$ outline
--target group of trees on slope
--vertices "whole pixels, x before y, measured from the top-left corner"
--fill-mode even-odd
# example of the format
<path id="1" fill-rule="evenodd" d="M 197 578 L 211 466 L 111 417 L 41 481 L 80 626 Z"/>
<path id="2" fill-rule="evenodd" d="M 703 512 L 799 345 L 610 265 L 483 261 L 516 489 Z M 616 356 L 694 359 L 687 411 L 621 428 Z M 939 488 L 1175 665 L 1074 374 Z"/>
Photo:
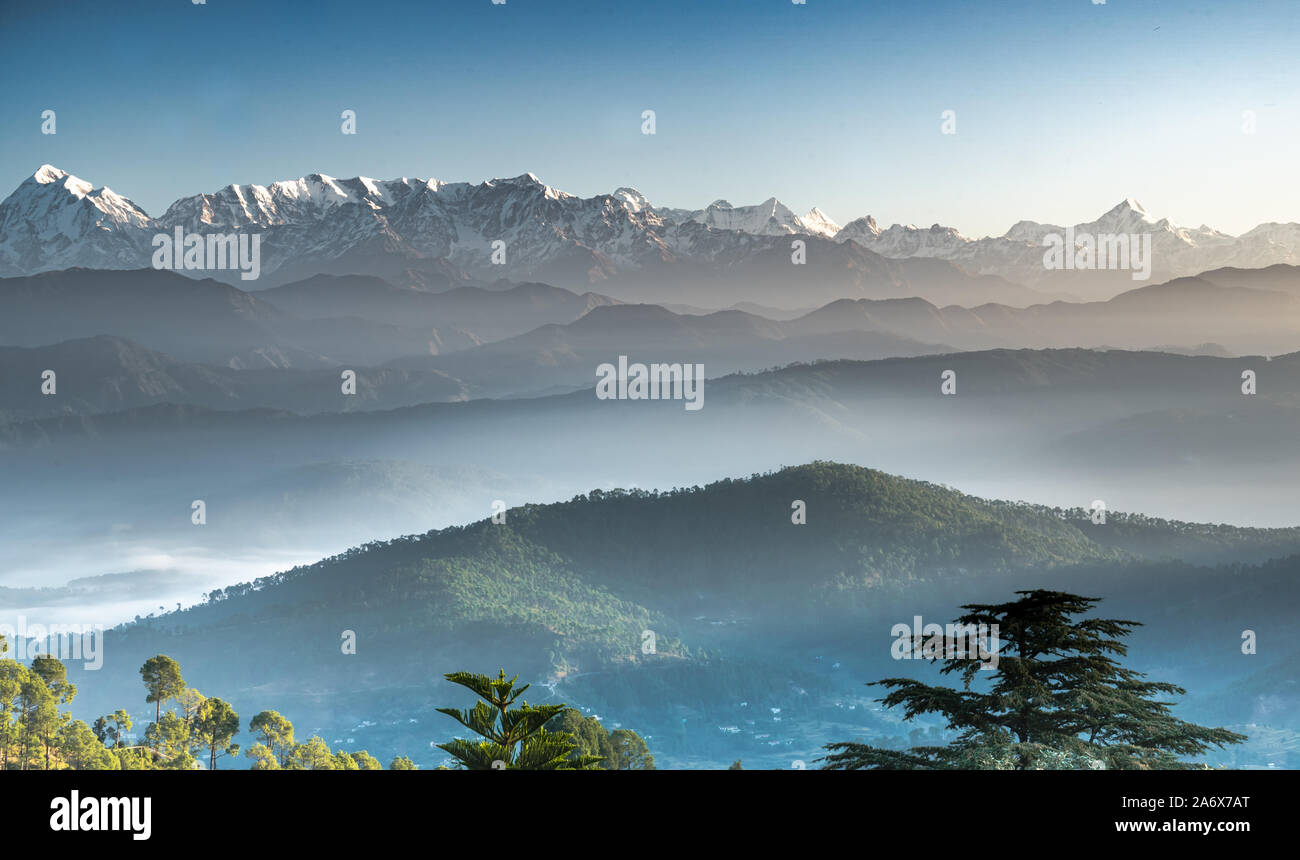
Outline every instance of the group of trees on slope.
<path id="1" fill-rule="evenodd" d="M 957 629 L 997 629 L 997 662 L 987 676 L 980 667 L 989 658 L 939 639 L 917 643 L 923 655 L 963 681 L 960 689 L 928 685 L 910 678 L 888 678 L 874 683 L 892 689 L 880 702 L 889 707 L 903 706 L 905 721 L 924 714 L 940 714 L 958 737 L 948 745 L 891 749 L 855 741 L 827 744 L 826 769 L 1185 769 L 1199 766 L 1183 760 L 1248 738 L 1225 728 L 1203 727 L 1174 717 L 1166 697 L 1186 692 L 1172 683 L 1151 681 L 1118 661 L 1128 653 L 1123 640 L 1140 622 L 1084 617 L 1100 600 L 1059 591 L 1028 590 L 1006 604 L 966 604 Z M 123 709 L 96 719 L 92 728 L 58 709 L 77 695 L 62 663 L 51 655 L 37 655 L 28 667 L 12 659 L 0 659 L 0 769 L 196 769 L 200 757 L 214 770 L 220 758 L 239 754 L 240 717 L 224 699 L 206 697 L 185 683 L 177 662 L 163 654 L 149 659 L 139 670 L 156 719 L 145 730 L 143 744 L 129 743 L 132 720 Z M 471 709 L 438 708 L 480 738 L 457 738 L 439 745 L 462 770 L 654 770 L 654 760 L 643 739 L 630 730 L 607 731 L 598 721 L 562 704 L 530 705 L 520 697 L 529 688 L 501 671 L 496 678 L 459 671 L 444 677 L 480 698 Z M 291 722 L 269 709 L 254 716 L 247 727 L 257 740 L 245 753 L 257 770 L 380 770 L 383 765 L 366 751 L 333 753 L 319 736 L 297 743 Z M 397 757 L 389 769 L 416 769 L 409 758 Z M 8 646 L 0 637 L 0 656 Z"/>
<path id="2" fill-rule="evenodd" d="M 146 690 L 146 702 L 155 705 L 155 720 L 148 724 L 139 743 L 132 740 L 133 719 L 124 708 L 99 717 L 90 726 L 60 708 L 75 699 L 77 687 L 68 681 L 65 664 L 52 655 L 38 654 L 29 666 L 12 659 L 0 659 L 0 770 L 193 770 L 205 763 L 208 769 L 217 769 L 220 758 L 238 755 L 241 746 L 233 742 L 241 727 L 239 715 L 229 703 L 217 697 L 208 697 L 186 684 L 176 661 L 162 654 L 149 659 L 139 670 Z M 366 751 L 334 752 L 317 735 L 304 742 L 296 742 L 292 723 L 277 712 L 268 710 L 254 716 L 247 727 L 257 740 L 244 754 L 253 760 L 252 769 L 345 770 L 381 770 L 382 764 Z M 409 758 L 395 757 L 389 769 L 416 769 Z M 0 656 L 7 652 L 8 644 L 0 636 Z"/>
<path id="3" fill-rule="evenodd" d="M 90 726 L 60 708 L 74 700 L 78 689 L 67 678 L 66 666 L 53 655 L 37 654 L 29 666 L 12 659 L 0 659 L 0 770 L 170 770 L 217 769 L 220 758 L 239 755 L 241 746 L 233 741 L 242 728 L 239 714 L 223 699 L 205 696 L 185 682 L 178 662 L 163 654 L 148 659 L 140 669 L 148 704 L 155 704 L 155 720 L 146 727 L 141 742 L 133 742 L 134 721 L 124 708 L 99 717 Z M 654 769 L 654 760 L 644 741 L 633 731 L 621 728 L 609 733 L 598 721 L 562 704 L 507 710 L 529 685 L 515 690 L 502 671 L 499 681 L 461 672 L 446 677 L 485 695 L 499 708 L 500 730 L 491 729 L 484 703 L 463 715 L 442 708 L 476 730 L 487 730 L 496 745 L 486 766 L 513 769 Z M 254 770 L 383 770 L 382 763 L 366 750 L 333 752 L 319 735 L 298 742 L 293 724 L 276 710 L 264 710 L 253 717 L 246 727 L 257 741 L 244 752 Z M 457 768 L 476 769 L 482 755 L 466 753 L 468 741 L 455 740 L 441 746 L 458 761 Z M 411 758 L 399 755 L 388 765 L 391 770 L 417 770 Z M 0 636 L 0 657 L 8 651 L 8 643 Z"/>

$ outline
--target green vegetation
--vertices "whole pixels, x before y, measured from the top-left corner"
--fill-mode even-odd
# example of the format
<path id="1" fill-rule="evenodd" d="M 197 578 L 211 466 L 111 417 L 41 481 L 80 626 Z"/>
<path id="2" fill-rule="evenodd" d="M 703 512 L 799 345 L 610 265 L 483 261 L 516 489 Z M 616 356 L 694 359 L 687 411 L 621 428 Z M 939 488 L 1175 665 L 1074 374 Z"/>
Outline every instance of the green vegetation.
<path id="1" fill-rule="evenodd" d="M 156 720 L 161 719 L 161 707 L 168 700 L 181 694 L 186 688 L 178 665 L 175 660 L 164 655 L 159 655 L 147 661 L 140 669 L 140 673 L 148 692 L 146 702 L 156 703 Z"/>
<path id="2" fill-rule="evenodd" d="M 1140 622 L 1110 619 L 1070 620 L 1089 611 L 1100 600 L 1051 590 L 1019 591 L 1020 599 L 1004 604 L 962 606 L 970 612 L 955 621 L 959 625 L 997 625 L 1002 646 L 986 693 L 971 688 L 982 671 L 980 660 L 961 654 L 943 657 L 943 674 L 958 673 L 963 682 L 962 690 L 932 686 L 902 677 L 873 682 L 893 689 L 881 702 L 888 707 L 904 706 L 904 720 L 928 713 L 942 714 L 958 738 L 948 746 L 923 746 L 901 751 L 854 743 L 828 744 L 827 769 L 876 769 L 1191 769 L 1195 766 L 1177 758 L 1248 740 L 1245 736 L 1222 728 L 1206 728 L 1172 717 L 1169 704 L 1154 697 L 1187 692 L 1173 683 L 1143 681 L 1143 674 L 1123 667 L 1112 655 L 1125 657 L 1128 648 L 1121 640 Z"/>
<path id="3" fill-rule="evenodd" d="M 602 770 L 655 770 L 654 759 L 644 741 L 635 731 L 619 728 L 610 732 L 595 717 L 585 717 L 575 708 L 566 708 L 548 723 L 548 730 L 567 732 L 578 745 L 570 755 L 570 761 L 575 763 L 584 756 L 596 757 L 602 760 Z"/>
<path id="4" fill-rule="evenodd" d="M 150 769 L 191 770 L 198 768 L 198 755 L 206 756 L 208 770 L 216 770 L 220 758 L 239 755 L 240 745 L 233 742 L 241 728 L 239 714 L 223 699 L 206 697 L 186 685 L 176 660 L 161 654 L 147 660 L 140 671 L 146 690 L 146 703 L 156 704 L 156 720 L 146 728 L 142 746 L 127 743 L 134 722 L 124 709 L 95 719 L 93 729 L 56 708 L 73 700 L 77 688 L 66 681 L 66 666 L 48 654 L 35 657 L 29 669 L 13 659 L 0 659 L 0 770 L 63 769 L 86 770 Z M 610 769 L 654 769 L 653 759 L 643 740 L 629 729 L 608 733 L 594 720 L 587 720 L 562 704 L 512 707 L 529 685 L 516 689 L 502 671 L 498 679 L 455 672 L 446 678 L 472 690 L 484 698 L 470 711 L 439 709 L 486 738 L 478 743 L 457 739 L 440 746 L 468 769 L 588 770 L 608 761 Z M 367 751 L 333 752 L 319 735 L 296 743 L 293 724 L 278 712 L 269 709 L 254 716 L 247 724 L 256 741 L 246 752 L 254 770 L 383 770 L 381 763 Z M 390 763 L 390 770 L 417 770 L 410 757 L 398 756 Z M 174 702 L 180 712 L 162 712 L 163 702 Z M 576 734 L 547 724 L 575 724 Z M 0 636 L 0 656 L 8 651 L 8 643 Z"/>
<path id="5" fill-rule="evenodd" d="M 499 524 L 487 521 L 359 546 L 316 563 L 209 593 L 204 604 L 127 627 L 125 636 L 159 638 L 154 631 L 213 629 L 236 619 L 268 622 L 285 631 L 282 654 L 299 666 L 314 661 L 296 631 L 304 624 L 364 615 L 370 637 L 398 650 L 413 642 L 507 642 L 512 653 L 537 654 L 544 662 L 527 670 L 565 672 L 579 666 L 698 656 L 682 641 L 683 619 L 699 615 L 698 594 L 740 613 L 780 605 L 786 618 L 850 618 L 888 598 L 914 595 L 917 586 L 940 590 L 955 577 L 1041 572 L 1084 565 L 1128 565 L 1177 557 L 1208 561 L 1300 553 L 1300 531 L 1180 523 L 1111 511 L 1103 528 L 1092 524 L 1088 511 L 979 499 L 932 483 L 910 480 L 855 466 L 816 462 L 763 475 L 664 492 L 598 490 L 562 503 L 516 507 Z M 791 524 L 792 501 L 807 504 L 807 524 Z M 658 634 L 653 656 L 640 651 L 642 630 Z M 446 654 L 448 660 L 484 659 L 475 648 Z M 261 660 L 261 647 L 250 647 L 247 660 Z"/>
<path id="6" fill-rule="evenodd" d="M 68 769 L 81 770 L 190 770 L 198 768 L 196 755 L 206 755 L 208 769 L 216 769 L 220 757 L 237 755 L 240 746 L 232 742 L 240 727 L 239 717 L 231 705 L 218 698 L 207 698 L 185 684 L 177 662 L 164 654 L 148 659 L 140 671 L 146 690 L 146 703 L 156 704 L 156 720 L 145 728 L 143 745 L 131 745 L 127 739 L 134 722 L 122 708 L 94 720 L 93 728 L 57 708 L 72 701 L 77 687 L 67 682 L 65 664 L 48 654 L 35 657 L 30 668 L 12 659 L 3 658 L 9 644 L 0 636 L 0 770 Z M 295 744 L 292 724 L 272 710 L 254 716 L 249 728 L 261 739 L 246 755 L 254 759 L 253 769 L 382 769 L 377 760 L 365 752 L 331 754 L 321 739 L 314 737 L 306 744 Z M 175 702 L 181 713 L 161 711 L 165 702 Z"/>
<path id="7" fill-rule="evenodd" d="M 600 769 L 601 756 L 574 754 L 579 745 L 568 732 L 547 730 L 546 724 L 566 709 L 563 705 L 530 706 L 523 700 L 518 708 L 510 709 L 530 685 L 514 689 L 517 677 L 507 680 L 503 669 L 496 680 L 484 675 L 459 672 L 446 675 L 447 680 L 468 688 L 481 698 L 472 710 L 464 711 L 439 707 L 440 712 L 452 717 L 484 739 L 477 742 L 458 738 L 438 746 L 453 756 L 464 770 L 579 770 Z"/>
<path id="8" fill-rule="evenodd" d="M 1296 611 L 1295 578 L 1300 555 L 1255 565 L 1251 554 L 1300 552 L 1300 531 L 1179 523 L 1108 511 L 1105 525 L 1093 524 L 1087 511 L 983 500 L 937 485 L 852 466 L 816 462 L 749 478 L 663 492 L 595 491 L 561 503 L 512 508 L 501 523 L 486 521 L 361 546 L 314 564 L 212 592 L 204 604 L 115 628 L 105 637 L 115 658 L 95 677 L 69 675 L 87 689 L 76 700 L 102 745 L 135 767 L 187 767 L 200 755 L 207 766 L 231 767 L 230 741 L 202 726 L 211 743 L 195 749 L 204 697 L 184 684 L 162 653 L 189 665 L 219 649 L 223 660 L 209 664 L 205 686 L 244 690 L 250 678 L 277 692 L 272 706 L 308 725 L 328 725 L 332 711 L 419 716 L 431 677 L 464 665 L 511 665 L 522 677 L 555 679 L 567 697 L 626 720 L 653 737 L 660 765 L 675 757 L 724 765 L 744 753 L 752 768 L 768 765 L 772 752 L 742 749 L 722 725 L 747 726 L 739 703 L 784 708 L 786 731 L 843 687 L 833 664 L 857 661 L 862 678 L 889 675 L 887 646 L 864 639 L 864 631 L 933 608 L 1028 586 L 1102 593 L 1149 623 L 1135 642 L 1135 657 L 1176 653 L 1175 669 L 1198 678 L 1186 706 L 1200 723 L 1241 727 L 1259 697 L 1274 723 L 1294 727 L 1295 660 L 1271 649 L 1248 661 L 1235 647 L 1246 618 L 1264 642 L 1284 641 Z M 34 767 L 59 766 L 60 699 L 76 692 L 66 677 L 23 687 L 30 670 L 0 665 L 0 754 Z M 259 769 L 369 766 L 353 752 L 344 757 L 307 738 L 281 737 L 272 722 L 251 726 L 242 761 Z M 575 755 L 600 756 L 605 768 L 622 768 L 627 739 L 574 714 L 559 711 L 543 727 L 573 735 Z M 136 683 L 135 667 L 139 664 L 156 720 L 135 728 L 140 745 L 118 740 L 133 729 L 109 718 L 122 703 L 102 693 Z M 846 724 L 860 725 L 882 749 L 944 742 L 893 735 L 894 721 L 845 710 Z M 343 657 L 321 631 L 364 630 L 361 649 Z M 1262 761 L 1252 742 L 1224 753 L 1245 765 Z M 1293 760 L 1294 741 L 1278 741 L 1262 762 Z M 404 747 L 366 740 L 385 762 Z M 806 503 L 806 525 L 790 521 L 794 500 Z M 835 729 L 814 743 L 855 736 L 855 728 Z M 1229 596 L 1238 616 L 1230 619 L 1216 608 Z M 1202 566 L 1221 557 L 1244 560 L 1218 567 Z M 646 763 L 640 749 L 632 747 L 626 761 Z M 1204 635 L 1186 637 L 1190 617 Z M 376 731 L 398 737 L 400 722 Z"/>

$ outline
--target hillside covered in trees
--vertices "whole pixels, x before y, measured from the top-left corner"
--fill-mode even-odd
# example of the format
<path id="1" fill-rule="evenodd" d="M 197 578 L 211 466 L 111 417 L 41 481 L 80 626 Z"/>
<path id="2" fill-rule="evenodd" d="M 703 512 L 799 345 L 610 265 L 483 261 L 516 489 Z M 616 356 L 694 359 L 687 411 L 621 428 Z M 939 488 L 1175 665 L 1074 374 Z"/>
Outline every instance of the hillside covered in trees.
<path id="1" fill-rule="evenodd" d="M 1226 683 L 1255 684 L 1290 672 L 1263 653 L 1248 664 L 1237 653 L 1242 629 L 1285 630 L 1286 613 L 1295 606 L 1300 530 L 1243 528 L 1164 521 L 1110 510 L 1101 524 L 1088 511 L 985 500 L 863 468 L 820 462 L 763 475 L 667 492 L 596 491 L 559 504 L 523 506 L 478 523 L 364 545 L 314 564 L 210 593 L 202 604 L 110 631 L 103 675 L 123 679 L 152 654 L 172 654 L 208 687 L 230 690 L 257 707 L 304 713 L 328 735 L 363 725 L 387 754 L 429 758 L 424 739 L 437 736 L 420 717 L 452 693 L 439 677 L 462 666 L 512 666 L 547 691 L 615 721 L 644 727 L 654 753 L 680 765 L 790 755 L 787 750 L 815 744 L 817 732 L 795 732 L 793 726 L 834 725 L 837 732 L 887 732 L 871 702 L 842 681 L 851 667 L 868 675 L 889 662 L 890 627 L 996 591 L 1045 585 L 1098 594 L 1151 622 L 1138 638 L 1135 655 L 1176 655 L 1174 674 L 1198 672 L 1211 682 L 1201 704 L 1223 720 L 1250 717 L 1259 698 L 1230 702 L 1215 693 Z M 1208 612 L 1229 592 L 1234 596 L 1232 617 Z M 745 739 L 768 748 L 756 756 L 734 746 Z"/>

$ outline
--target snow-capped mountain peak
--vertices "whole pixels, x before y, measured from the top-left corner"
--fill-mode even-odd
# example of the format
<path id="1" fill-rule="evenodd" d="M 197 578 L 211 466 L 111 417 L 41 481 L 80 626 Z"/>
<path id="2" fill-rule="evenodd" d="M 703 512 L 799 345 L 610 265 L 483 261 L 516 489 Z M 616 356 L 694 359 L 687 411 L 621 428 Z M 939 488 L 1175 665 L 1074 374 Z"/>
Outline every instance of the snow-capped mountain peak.
<path id="1" fill-rule="evenodd" d="M 843 226 L 834 237 L 836 241 L 842 242 L 851 239 L 869 241 L 880 235 L 881 230 L 873 216 L 867 215 L 856 219 Z"/>
<path id="2" fill-rule="evenodd" d="M 152 219 L 131 201 L 106 187 L 96 189 L 93 184 L 53 165 L 44 164 L 0 205 L 0 210 L 7 211 L 10 219 L 18 212 L 28 219 L 51 216 L 55 212 L 60 213 L 57 227 L 64 236 L 74 236 L 63 228 L 74 229 L 73 221 L 82 220 L 87 227 L 91 222 L 103 226 L 107 224 L 140 227 L 151 223 Z M 50 235 L 47 229 L 42 235 Z"/>
<path id="3" fill-rule="evenodd" d="M 506 178 L 495 178 L 484 182 L 481 187 L 488 188 L 505 188 L 516 189 L 526 192 L 540 192 L 544 198 L 555 200 L 569 198 L 574 198 L 574 196 L 546 184 L 531 171 L 518 176 Z"/>
<path id="4" fill-rule="evenodd" d="M 1155 220 L 1142 205 L 1132 198 L 1126 198 L 1117 204 L 1088 226 L 1097 228 L 1098 232 L 1141 232 L 1142 228 L 1157 228 L 1173 230 L 1177 228 L 1166 219 Z"/>
<path id="5" fill-rule="evenodd" d="M 1112 208 L 1111 213 L 1122 209 L 1126 209 L 1137 213 L 1144 216 L 1148 214 L 1146 208 L 1142 204 L 1132 197 L 1128 197 Z"/>
<path id="6" fill-rule="evenodd" d="M 535 174 L 529 172 L 515 177 L 503 178 L 499 177 L 484 181 L 484 185 L 491 187 L 502 185 L 541 186 L 543 184 Z"/>
<path id="7" fill-rule="evenodd" d="M 610 195 L 629 211 L 635 214 L 653 209 L 647 198 L 634 188 L 626 187 L 620 187 Z"/>
<path id="8" fill-rule="evenodd" d="M 119 267 L 139 261 L 143 236 L 153 228 L 155 221 L 131 201 L 107 188 L 100 188 L 53 165 L 44 164 L 0 204 L 0 271 L 30 271 L 77 266 Z"/>
<path id="9" fill-rule="evenodd" d="M 807 215 L 800 217 L 775 197 L 771 197 L 758 204 L 747 206 L 735 206 L 723 199 L 716 200 L 703 210 L 689 214 L 687 219 L 717 229 L 737 231 L 757 235 L 769 235 L 813 234 L 829 238 L 839 231 L 839 227 L 816 208 Z"/>
<path id="10" fill-rule="evenodd" d="M 79 198 L 85 197 L 93 191 L 93 184 L 77 177 L 61 169 L 49 164 L 43 164 L 33 175 L 29 181 L 37 185 L 59 185 L 70 193 Z"/>
<path id="11" fill-rule="evenodd" d="M 305 203 L 311 203 L 326 207 L 353 201 L 353 195 L 346 189 L 340 186 L 335 178 L 324 174 L 312 174 L 292 182 L 275 182 L 269 189 L 272 196 Z"/>
<path id="12" fill-rule="evenodd" d="M 805 215 L 797 219 L 807 232 L 827 238 L 834 238 L 840 231 L 842 227 L 818 208 L 814 207 Z"/>
<path id="13" fill-rule="evenodd" d="M 39 183 L 44 184 L 52 183 L 61 179 L 68 175 L 66 172 L 48 163 L 41 165 L 33 175 L 33 179 Z"/>

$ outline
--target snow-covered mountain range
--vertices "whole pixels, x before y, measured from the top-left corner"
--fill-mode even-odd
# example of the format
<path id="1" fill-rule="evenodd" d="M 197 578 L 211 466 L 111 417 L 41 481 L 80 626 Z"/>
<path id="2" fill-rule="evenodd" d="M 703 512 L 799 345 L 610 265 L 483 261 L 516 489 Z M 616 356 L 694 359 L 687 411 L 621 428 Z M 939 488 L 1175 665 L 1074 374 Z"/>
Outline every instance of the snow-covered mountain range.
<path id="1" fill-rule="evenodd" d="M 153 236 L 181 228 L 187 233 L 261 232 L 261 281 L 244 287 L 268 287 L 320 272 L 372 274 L 435 289 L 467 281 L 530 280 L 581 288 L 596 284 L 614 296 L 625 281 L 644 299 L 647 281 L 667 282 L 680 275 L 695 284 L 733 272 L 789 266 L 790 237 L 808 237 L 810 261 L 829 246 L 850 244 L 888 260 L 942 260 L 956 268 L 941 275 L 947 289 L 962 276 L 992 276 L 1046 292 L 1094 296 L 1135 286 L 1125 272 L 1062 272 L 1044 268 L 1042 237 L 1066 232 L 1063 226 L 1021 220 L 1000 237 L 970 238 L 947 226 L 880 225 L 868 215 L 841 227 L 817 209 L 800 216 L 774 198 L 752 206 L 734 206 L 721 199 L 698 211 L 656 207 L 632 187 L 584 199 L 549 186 L 532 174 L 474 184 L 405 178 L 383 181 L 363 177 L 340 179 L 318 174 L 266 186 L 233 184 L 214 192 L 180 199 L 154 218 L 125 197 L 45 164 L 0 204 L 0 277 L 74 267 L 117 269 L 150 266 Z M 1073 226 L 1078 233 L 1151 233 L 1154 278 L 1172 278 L 1225 266 L 1253 268 L 1279 263 L 1300 263 L 1300 223 L 1263 224 L 1236 238 L 1206 226 L 1187 228 L 1150 216 L 1137 201 L 1126 199 L 1097 219 Z M 1002 281 L 984 280 L 989 296 L 972 287 L 970 301 L 1014 301 Z M 904 292 L 929 282 L 914 269 L 881 276 Z M 829 255 L 835 268 L 862 268 L 863 258 L 857 253 Z"/>

